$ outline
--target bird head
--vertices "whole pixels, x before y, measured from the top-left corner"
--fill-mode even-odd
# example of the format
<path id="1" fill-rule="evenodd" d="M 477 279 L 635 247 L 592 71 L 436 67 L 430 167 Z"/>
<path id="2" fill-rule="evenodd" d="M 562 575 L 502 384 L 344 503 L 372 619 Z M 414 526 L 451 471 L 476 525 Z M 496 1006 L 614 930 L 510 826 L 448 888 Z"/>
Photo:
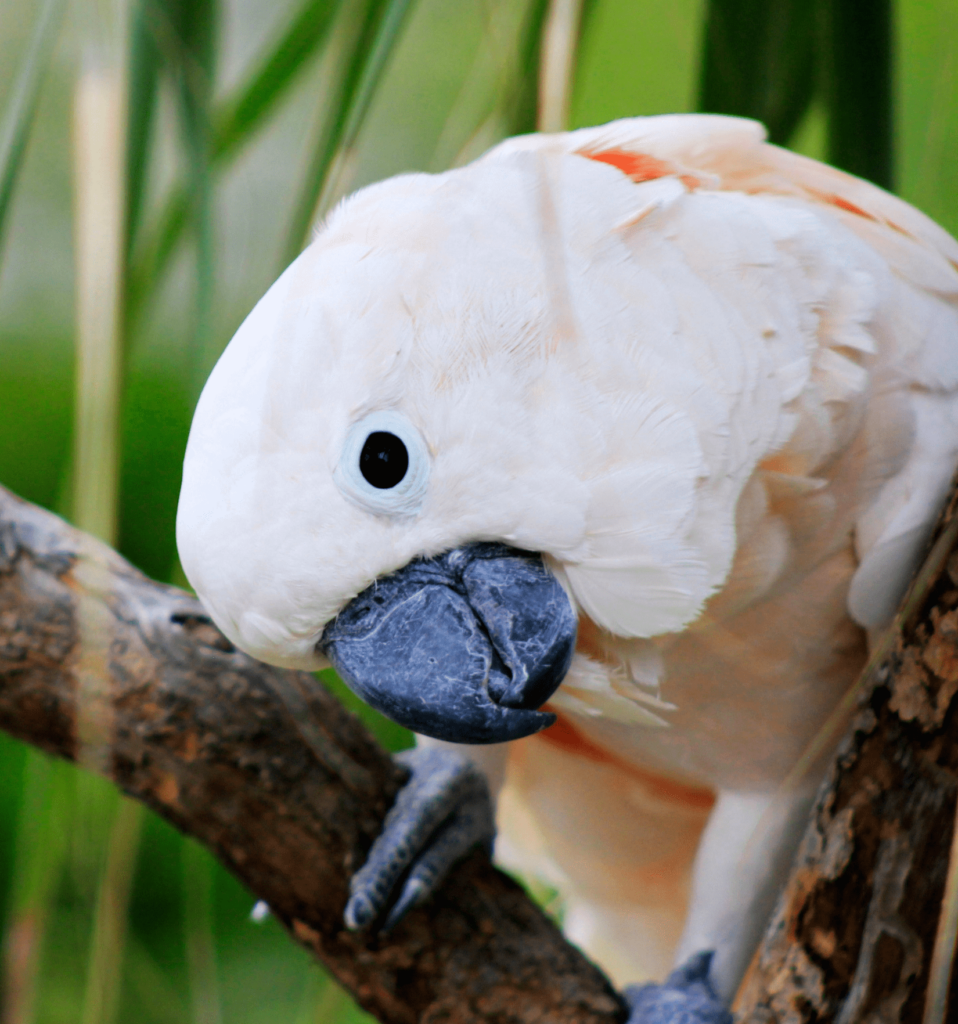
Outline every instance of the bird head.
<path id="1" fill-rule="evenodd" d="M 619 310 L 613 279 L 610 295 L 573 296 L 584 270 L 554 263 L 556 246 L 571 263 L 589 261 L 625 208 L 634 208 L 633 186 L 612 169 L 578 158 L 518 153 L 441 175 L 406 175 L 360 191 L 335 212 L 313 242 L 266 293 L 224 351 L 198 402 L 186 454 L 177 525 L 178 545 L 185 573 L 218 626 L 238 647 L 269 663 L 311 670 L 333 663 L 354 690 L 393 719 L 420 732 L 460 742 L 497 742 L 532 733 L 551 723 L 552 716 L 537 710 L 561 682 L 573 653 L 577 618 L 568 568 L 586 558 L 595 480 L 622 470 L 610 451 L 630 442 L 597 421 L 601 413 L 634 433 L 635 423 L 660 424 L 666 413 L 654 401 L 641 416 L 612 399 L 596 404 L 589 338 L 580 334 L 584 302 Z M 693 434 L 679 424 L 665 442 L 646 439 L 674 490 L 691 487 L 699 458 Z M 646 603 L 654 620 L 663 605 L 653 589 Z M 612 329 L 608 312 L 590 319 L 599 331 Z M 593 199 L 564 202 L 567 190 Z M 683 508 L 676 492 L 668 516 Z"/>

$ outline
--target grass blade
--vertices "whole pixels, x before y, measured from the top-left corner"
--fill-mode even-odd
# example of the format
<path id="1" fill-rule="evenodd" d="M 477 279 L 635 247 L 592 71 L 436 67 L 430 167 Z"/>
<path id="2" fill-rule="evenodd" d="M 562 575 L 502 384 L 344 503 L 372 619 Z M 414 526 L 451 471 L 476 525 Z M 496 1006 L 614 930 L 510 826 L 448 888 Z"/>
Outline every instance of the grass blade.
<path id="1" fill-rule="evenodd" d="M 111 544 L 116 544 L 119 482 L 119 425 L 123 385 L 121 306 L 125 241 L 125 153 L 124 138 L 126 88 L 125 75 L 103 50 L 102 39 L 81 71 L 77 85 L 74 112 L 77 315 L 77 390 L 73 495 L 74 518 L 78 525 Z M 110 832 L 106 860 L 98 881 L 93 931 L 81 1020 L 86 1024 L 111 1024 L 117 1009 L 127 921 L 127 905 L 138 848 L 143 812 L 139 804 L 123 800 L 118 806 Z M 78 761 L 103 772 L 108 757 L 111 722 L 103 681 L 102 644 L 92 640 L 89 649 L 98 654 L 78 667 Z M 80 608 L 79 628 L 97 633 L 102 628 L 92 607 Z M 95 822 L 78 807 L 78 824 L 90 827 Z"/>
<path id="2" fill-rule="evenodd" d="M 355 142 L 385 68 L 394 51 L 413 0 L 371 0 L 350 54 L 334 104 L 334 114 L 324 127 L 306 173 L 306 178 L 293 209 L 283 259 L 284 266 L 293 260 L 303 248 L 329 185 L 334 161 L 337 156 L 342 159 Z"/>
<path id="3" fill-rule="evenodd" d="M 29 45 L 11 94 L 0 130 L 0 251 L 1 255 L 5 223 L 34 118 L 41 88 L 57 37 L 65 5 L 65 0 L 46 0 L 37 19 Z"/>
<path id="4" fill-rule="evenodd" d="M 514 98 L 510 129 L 515 134 L 525 133 L 535 130 L 538 112 L 538 93 L 544 26 L 549 7 L 549 0 L 533 0 L 527 18 L 520 55 L 520 81 Z"/>
<path id="5" fill-rule="evenodd" d="M 76 397 L 74 444 L 73 517 L 77 526 L 112 544 L 116 541 L 122 358 L 120 342 L 119 305 L 122 258 L 123 162 L 123 77 L 117 70 L 93 65 L 81 72 L 77 87 L 74 118 L 75 178 L 76 338 L 77 342 Z"/>
<path id="6" fill-rule="evenodd" d="M 233 155 L 261 126 L 292 85 L 299 73 L 325 42 L 336 15 L 342 4 L 342 0 L 307 0 L 276 45 L 246 85 L 236 91 L 235 95 L 225 101 L 215 117 L 214 159 L 220 161 Z"/>
<path id="7" fill-rule="evenodd" d="M 251 140 L 275 110 L 309 60 L 322 49 L 337 14 L 344 5 L 342 0 L 308 0 L 290 23 L 273 49 L 262 59 L 246 84 L 240 87 L 208 116 L 211 132 L 208 175 L 228 165 Z M 133 331 L 139 313 L 162 280 L 184 232 L 191 223 L 196 223 L 197 195 L 191 184 L 175 186 L 164 204 L 156 226 L 136 249 L 127 271 L 126 319 L 128 333 Z M 175 19 L 166 16 L 157 20 L 153 32 L 174 39 L 163 48 L 174 67 L 178 65 Z M 202 292 L 211 287 L 211 281 L 204 281 L 197 291 Z M 142 0 L 153 4 L 157 0 Z"/>
<path id="8" fill-rule="evenodd" d="M 191 227 L 195 242 L 194 318 L 190 365 L 191 391 L 197 395 L 212 355 L 212 320 L 215 284 L 212 196 L 213 137 L 212 108 L 218 14 L 217 0 L 141 0 L 131 39 L 131 66 L 143 65 L 131 81 L 130 119 L 132 131 L 128 148 L 127 171 L 131 197 L 127 207 L 127 267 L 133 247 L 145 183 L 145 165 L 152 116 L 161 69 L 173 78 L 187 166 L 187 188 L 173 213 L 174 237 L 161 236 L 168 257 L 184 228 Z M 142 819 L 122 804 L 110 839 L 110 854 L 101 880 L 83 1024 L 109 1024 L 115 1018 L 126 915 Z M 215 946 L 210 923 L 210 864 L 192 843 L 182 844 L 186 956 L 195 1024 L 219 1024 L 220 1014 L 215 968 Z M 129 337 L 132 333 L 133 281 L 128 270 L 125 323 Z M 274 63 L 271 77 L 264 87 L 261 76 L 254 84 L 261 114 L 266 86 L 276 87 Z M 248 102 L 239 112 L 248 121 L 255 113 Z M 134 127 L 138 109 L 143 123 Z"/>
<path id="9" fill-rule="evenodd" d="M 699 110 L 754 118 L 766 124 L 771 141 L 781 145 L 787 144 L 811 103 L 816 85 L 817 5 L 806 0 L 710 0 L 706 13 L 698 104 Z"/>
<path id="10" fill-rule="evenodd" d="M 568 126 L 576 52 L 579 40 L 583 0 L 551 0 L 543 32 L 539 80 L 538 129 L 544 132 L 558 132 L 566 130 Z"/>
<path id="11" fill-rule="evenodd" d="M 134 333 L 137 314 L 147 293 L 159 281 L 158 268 L 166 264 L 184 230 L 191 227 L 195 244 L 195 283 L 191 357 L 191 375 L 194 393 L 208 368 L 212 334 L 212 310 L 215 287 L 212 203 L 212 174 L 213 152 L 212 107 L 218 15 L 218 0 L 140 0 L 131 38 L 131 65 L 142 59 L 146 66 L 134 75 L 131 84 L 130 118 L 145 119 L 134 127 L 128 145 L 127 174 L 132 191 L 127 207 L 127 256 L 124 285 L 124 332 L 128 340 Z M 153 109 L 161 70 L 172 79 L 176 95 L 182 140 L 186 155 L 186 186 L 174 192 L 174 203 L 167 206 L 159 235 L 154 235 L 147 245 L 147 260 L 131 258 L 146 184 L 145 167 Z"/>
<path id="12" fill-rule="evenodd" d="M 80 1020 L 81 1024 L 112 1024 L 117 1015 L 129 900 L 144 814 L 143 805 L 123 797 L 119 802 L 111 830 L 106 860 L 98 892 L 86 990 Z"/>
<path id="13" fill-rule="evenodd" d="M 505 13 L 501 6 L 488 4 L 485 32 L 472 69 L 463 81 L 459 95 L 451 107 L 430 163 L 431 170 L 439 171 L 471 161 L 505 136 L 533 131 L 541 127 L 539 87 L 543 74 L 542 61 L 550 31 L 546 26 L 546 17 L 557 8 L 547 0 L 534 0 L 525 4 L 520 16 L 505 26 L 497 20 Z M 567 20 L 558 40 L 562 67 L 569 58 L 569 66 L 557 79 L 562 93 L 559 120 L 564 126 L 569 116 L 560 112 L 563 105 L 567 112 L 573 89 L 573 67 L 581 40 L 588 28 L 590 18 L 596 6 L 595 0 L 575 0 L 578 11 L 571 21 Z M 483 116 L 475 117 L 475 92 L 489 62 L 494 68 L 494 92 Z M 450 153 L 449 143 L 453 136 L 461 134 L 461 126 L 471 106 L 473 127 L 455 151 Z"/>
<path id="14" fill-rule="evenodd" d="M 829 117 L 828 132 L 828 158 L 831 163 L 888 189 L 893 188 L 893 95 L 892 84 L 893 14 L 891 0 L 825 0 L 825 37 L 822 48 L 826 56 L 824 80 Z"/>
<path id="15" fill-rule="evenodd" d="M 463 77 L 456 95 L 448 110 L 428 164 L 429 171 L 440 172 L 470 162 L 510 132 L 518 102 L 526 87 L 526 65 L 531 58 L 538 70 L 538 42 L 541 38 L 543 17 L 549 0 L 523 4 L 517 16 L 516 10 L 494 0 L 483 2 L 483 31 L 469 70 Z M 536 78 L 532 80 L 532 113 L 535 117 Z M 533 19 L 535 23 L 533 46 L 530 50 L 530 24 Z"/>
<path id="16" fill-rule="evenodd" d="M 137 1018 L 135 1024 L 179 1024 L 190 1019 L 177 985 L 171 979 L 167 970 L 159 964 L 150 949 L 134 930 L 127 934 L 126 949 L 126 961 L 124 975 L 128 990 L 141 1006 L 143 1016 Z"/>
<path id="17" fill-rule="evenodd" d="M 146 193 L 148 161 L 162 61 L 149 21 L 148 0 L 139 0 L 134 4 L 131 14 L 131 31 L 128 67 L 128 96 L 126 134 L 126 201 L 124 239 L 125 264 L 128 264 L 141 218 Z"/>
<path id="18" fill-rule="evenodd" d="M 35 1019 L 42 945 L 57 887 L 63 872 L 69 808 L 68 796 L 71 780 L 68 766 L 36 750 L 28 750 L 26 757 L 22 802 L 16 830 L 16 853 L 11 889 L 14 901 L 6 931 L 4 949 L 3 1024 L 31 1024 Z"/>
<path id="19" fill-rule="evenodd" d="M 186 954 L 192 1009 L 193 1024 L 220 1024 L 222 1018 L 220 1004 L 216 965 L 215 940 L 213 925 L 213 862 L 208 852 L 196 842 L 183 838 L 182 843 L 183 891 L 184 899 L 183 908 Z"/>
<path id="20" fill-rule="evenodd" d="M 188 185 L 191 198 L 189 219 L 193 228 L 196 248 L 195 267 L 194 319 L 192 345 L 191 392 L 197 397 L 212 358 L 212 318 L 215 289 L 214 232 L 212 209 L 212 123 L 211 115 L 215 49 L 214 43 L 218 12 L 217 0 L 179 0 L 176 7 L 180 17 L 177 27 L 180 46 L 177 73 L 181 124 L 188 161 Z"/>
<path id="21" fill-rule="evenodd" d="M 150 232 L 148 237 L 135 246 L 135 253 L 130 256 L 126 269 L 125 314 L 126 332 L 128 336 L 134 332 L 139 315 L 163 279 L 178 245 L 189 223 L 190 215 L 190 198 L 188 190 L 182 186 L 176 186 L 166 201 L 158 221 L 158 227 Z"/>
<path id="22" fill-rule="evenodd" d="M 546 18 L 549 12 L 550 0 L 532 0 L 527 13 L 519 55 L 517 85 L 510 103 L 511 109 L 507 122 L 509 134 L 527 133 L 536 130 L 539 107 L 539 88 Z M 587 0 L 580 21 L 580 27 L 584 29 L 590 9 L 594 6 L 592 0 Z"/>

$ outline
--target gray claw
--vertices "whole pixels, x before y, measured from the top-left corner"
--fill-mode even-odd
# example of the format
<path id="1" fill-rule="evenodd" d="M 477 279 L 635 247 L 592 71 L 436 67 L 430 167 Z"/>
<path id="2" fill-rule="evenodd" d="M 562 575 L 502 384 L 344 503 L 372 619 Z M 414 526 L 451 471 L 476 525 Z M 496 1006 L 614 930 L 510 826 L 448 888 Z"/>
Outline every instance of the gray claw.
<path id="1" fill-rule="evenodd" d="M 471 849 L 482 842 L 490 844 L 494 834 L 492 805 L 485 776 L 468 758 L 456 752 L 440 748 L 416 748 L 397 755 L 395 759 L 411 769 L 411 775 L 386 818 L 382 832 L 373 845 L 365 865 L 351 878 L 350 897 L 344 916 L 347 927 L 355 931 L 369 926 L 384 910 L 402 874 L 409 872 L 382 928 L 387 931 L 396 925 L 409 910 L 428 899 L 441 883 L 449 869 Z"/>
<path id="2" fill-rule="evenodd" d="M 487 842 L 495 832 L 491 804 L 487 794 L 464 802 L 440 828 L 429 845 L 414 863 L 395 903 L 388 914 L 382 929 L 386 933 L 402 919 L 409 910 L 423 902 L 437 889 L 452 866 L 462 858 L 464 854 L 481 842 Z"/>
<path id="3" fill-rule="evenodd" d="M 732 1014 L 718 998 L 709 978 L 709 971 L 714 952 L 710 950 L 695 954 L 684 964 L 672 972 L 664 984 L 651 984 L 627 987 L 624 994 L 631 1011 L 627 1024 L 733 1024 Z"/>

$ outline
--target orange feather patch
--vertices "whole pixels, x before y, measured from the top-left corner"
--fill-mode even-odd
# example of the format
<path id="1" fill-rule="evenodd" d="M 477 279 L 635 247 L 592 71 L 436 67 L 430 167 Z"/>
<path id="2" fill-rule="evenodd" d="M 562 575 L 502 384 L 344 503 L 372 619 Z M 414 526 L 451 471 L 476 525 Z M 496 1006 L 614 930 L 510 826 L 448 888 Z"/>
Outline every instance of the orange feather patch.
<path id="1" fill-rule="evenodd" d="M 675 168 L 665 162 L 647 154 L 628 152 L 618 148 L 594 152 L 583 152 L 581 155 L 593 160 L 611 165 L 615 167 L 637 182 L 651 180 L 670 175 L 675 173 Z"/>
<path id="2" fill-rule="evenodd" d="M 839 208 L 870 220 L 876 220 L 875 217 L 863 209 L 837 195 L 833 195 L 828 199 L 831 203 Z"/>
<path id="3" fill-rule="evenodd" d="M 677 174 L 677 168 L 666 162 L 647 154 L 631 152 L 616 148 L 598 151 L 583 151 L 579 154 L 593 160 L 614 166 L 636 182 L 642 182 Z M 701 186 L 700 180 L 690 175 L 677 175 L 689 190 Z"/>
<path id="4" fill-rule="evenodd" d="M 850 201 L 836 194 L 822 192 L 816 189 L 808 189 L 809 193 L 822 202 L 835 206 L 840 209 L 872 221 L 878 221 L 878 218 Z"/>

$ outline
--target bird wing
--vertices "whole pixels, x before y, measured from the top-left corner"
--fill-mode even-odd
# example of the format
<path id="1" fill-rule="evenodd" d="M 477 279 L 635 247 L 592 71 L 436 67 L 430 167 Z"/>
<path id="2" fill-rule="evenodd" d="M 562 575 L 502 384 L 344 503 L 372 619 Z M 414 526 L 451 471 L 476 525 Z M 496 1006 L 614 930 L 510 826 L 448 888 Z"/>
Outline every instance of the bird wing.
<path id="1" fill-rule="evenodd" d="M 630 119 L 559 135 L 508 139 L 485 159 L 531 150 L 579 155 L 613 167 L 637 184 L 632 258 L 662 268 L 670 257 L 669 287 L 689 288 L 683 330 L 695 330 L 693 311 L 699 310 L 698 359 L 711 358 L 708 386 L 733 396 L 710 423 L 700 413 L 698 424 L 712 483 L 697 490 L 702 527 L 685 531 L 697 541 L 685 556 L 708 562 L 712 592 L 727 581 L 735 545 L 752 540 L 751 572 L 766 590 L 799 562 L 809 568 L 842 544 L 852 529 L 858 563 L 847 602 L 854 620 L 871 629 L 891 617 L 940 506 L 958 459 L 958 242 L 912 206 L 866 181 L 765 142 L 764 128 L 754 121 L 708 115 L 669 115 Z M 628 564 L 627 524 L 611 522 L 606 510 L 602 531 L 611 554 L 572 570 L 573 589 L 588 614 L 619 635 L 651 635 L 628 609 L 636 568 Z M 792 538 L 789 553 L 768 512 L 782 513 Z M 747 489 L 760 514 L 730 513 Z M 622 472 L 596 487 L 622 496 Z M 694 278 L 721 297 L 724 310 L 708 302 Z M 772 372 L 777 387 L 764 388 L 755 376 Z M 764 317 L 765 352 L 753 338 Z M 709 354 L 701 338 L 719 335 Z"/>

